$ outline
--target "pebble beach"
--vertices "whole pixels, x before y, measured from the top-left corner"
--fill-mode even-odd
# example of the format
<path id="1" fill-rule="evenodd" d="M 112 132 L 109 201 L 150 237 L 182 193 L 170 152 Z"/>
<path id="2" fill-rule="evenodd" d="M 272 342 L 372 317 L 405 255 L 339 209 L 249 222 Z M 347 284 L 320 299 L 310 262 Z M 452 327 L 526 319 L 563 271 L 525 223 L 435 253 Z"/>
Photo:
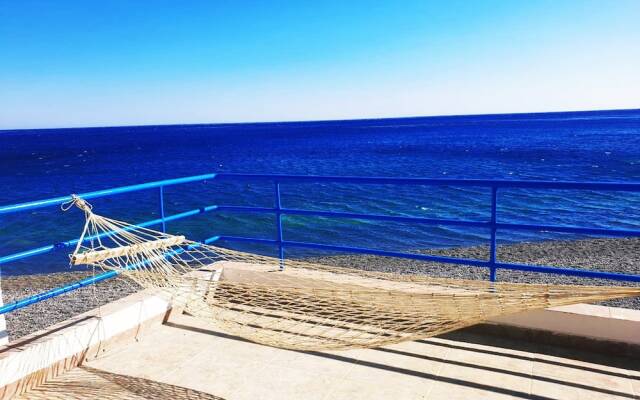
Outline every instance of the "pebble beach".
<path id="1" fill-rule="evenodd" d="M 10 312 L 6 316 L 7 329 L 11 340 L 14 340 L 96 308 L 102 305 L 134 293 L 141 289 L 133 282 L 123 277 L 118 277 L 93 285 L 75 290 L 53 298 Z M 67 272 L 3 277 L 0 283 L 2 290 L 3 300 L 5 304 L 51 289 L 80 280 L 92 275 L 90 272 Z"/>
<path id="2" fill-rule="evenodd" d="M 633 274 L 640 274 L 640 239 L 634 238 L 619 239 L 598 239 L 567 241 L 550 241 L 498 246 L 498 260 L 509 262 L 570 267 L 580 267 L 594 270 Z M 7 327 L 12 340 L 34 332 L 140 290 L 136 284 L 122 277 L 118 277 L 92 286 L 79 289 L 7 314 Z M 488 271 L 484 268 L 478 268 L 364 255 L 338 255 L 326 257 L 311 258 L 311 261 L 332 265 L 370 270 L 404 273 L 420 273 L 433 276 L 466 279 L 488 279 Z M 92 272 L 64 272 L 62 273 L 3 277 L 1 283 L 4 304 L 87 277 Z M 634 285 L 631 283 L 599 280 L 550 274 L 541 274 L 500 270 L 497 277 L 499 281 L 530 283 L 603 285 Z M 420 253 L 443 255 L 454 257 L 487 259 L 488 246 L 470 247 L 419 251 Z M 611 306 L 640 309 L 640 297 L 608 301 L 602 304 Z"/>

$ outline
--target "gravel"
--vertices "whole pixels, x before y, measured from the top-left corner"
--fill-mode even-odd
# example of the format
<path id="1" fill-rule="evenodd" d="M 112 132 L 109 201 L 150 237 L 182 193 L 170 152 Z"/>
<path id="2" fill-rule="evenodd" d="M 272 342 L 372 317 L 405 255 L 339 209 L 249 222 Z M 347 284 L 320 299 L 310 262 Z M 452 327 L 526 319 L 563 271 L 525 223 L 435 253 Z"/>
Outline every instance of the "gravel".
<path id="1" fill-rule="evenodd" d="M 622 239 L 596 239 L 572 241 L 551 241 L 498 246 L 498 260 L 508 262 L 547 265 L 634 274 L 640 275 L 640 238 Z M 126 278 L 118 277 L 88 287 L 82 288 L 10 313 L 6 314 L 8 331 L 12 340 L 21 337 L 135 292 L 141 288 Z M 309 259 L 324 264 L 378 271 L 405 273 L 419 273 L 434 276 L 467 279 L 488 279 L 488 269 L 367 255 L 338 255 Z M 87 277 L 92 272 L 67 272 L 53 274 L 14 276 L 3 277 L 1 281 L 4 302 L 7 303 Z M 606 285 L 635 285 L 630 283 L 556 275 L 503 270 L 499 270 L 497 277 L 499 281 L 530 283 Z M 489 251 L 487 245 L 463 248 L 423 250 L 416 253 L 466 258 L 487 259 Z M 604 302 L 599 304 L 636 309 L 640 309 L 640 298 L 629 298 Z"/>
<path id="2" fill-rule="evenodd" d="M 640 238 L 624 238 L 622 239 L 596 239 L 569 241 L 552 241 L 499 245 L 497 249 L 497 260 L 504 262 L 544 265 L 640 275 Z M 403 273 L 419 273 L 432 276 L 465 279 L 489 279 L 488 268 L 481 268 L 368 255 L 340 255 L 312 258 L 310 261 L 331 265 L 364 269 L 374 271 L 381 271 Z M 558 275 L 505 270 L 498 270 L 497 281 L 510 282 L 553 284 L 640 286 L 636 283 Z M 415 253 L 474 259 L 489 259 L 489 246 L 475 246 L 475 247 L 423 250 Z M 597 304 L 636 309 L 640 309 L 640 297 L 601 302 Z"/>
<path id="3" fill-rule="evenodd" d="M 134 282 L 122 277 L 117 277 L 103 282 L 66 293 L 57 297 L 40 302 L 5 314 L 10 340 L 14 340 L 83 313 L 99 306 L 126 296 L 141 289 Z M 69 272 L 14 276 L 4 276 L 0 281 L 3 300 L 5 304 L 70 283 L 80 280 L 92 275 L 90 272 Z"/>

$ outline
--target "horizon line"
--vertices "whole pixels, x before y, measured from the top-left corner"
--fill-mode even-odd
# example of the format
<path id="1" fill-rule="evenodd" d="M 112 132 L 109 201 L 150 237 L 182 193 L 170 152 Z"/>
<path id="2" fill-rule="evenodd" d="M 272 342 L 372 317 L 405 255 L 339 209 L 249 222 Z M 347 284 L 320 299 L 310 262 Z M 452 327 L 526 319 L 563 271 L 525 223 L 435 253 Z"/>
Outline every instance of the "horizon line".
<path id="1" fill-rule="evenodd" d="M 340 119 L 313 119 L 291 120 L 270 120 L 248 121 L 208 122 L 170 123 L 148 124 L 114 125 L 98 125 L 37 128 L 0 128 L 0 132 L 55 130 L 90 129 L 127 128 L 156 127 L 187 126 L 218 126 L 241 125 L 276 124 L 317 123 L 342 122 L 369 121 L 376 121 L 406 119 L 425 118 L 456 117 L 504 116 L 515 115 L 544 115 L 553 114 L 576 113 L 610 112 L 623 111 L 640 111 L 640 107 L 636 108 L 591 109 L 552 111 L 547 111 L 492 113 L 480 114 L 475 113 L 467 114 L 414 115 L 401 116 L 395 117 L 386 116 L 382 117 L 359 117 Z"/>

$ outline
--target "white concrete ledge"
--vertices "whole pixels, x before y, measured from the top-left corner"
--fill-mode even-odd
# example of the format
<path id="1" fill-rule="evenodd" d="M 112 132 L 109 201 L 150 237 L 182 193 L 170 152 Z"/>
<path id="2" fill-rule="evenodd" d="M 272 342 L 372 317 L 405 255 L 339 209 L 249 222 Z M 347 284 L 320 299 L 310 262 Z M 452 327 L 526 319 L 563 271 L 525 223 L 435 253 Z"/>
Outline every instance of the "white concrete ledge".
<path id="1" fill-rule="evenodd" d="M 162 323 L 171 309 L 169 303 L 147 291 L 143 291 L 100 307 L 100 317 L 94 310 L 23 338 L 13 343 L 0 347 L 0 399 L 7 399 L 19 394 L 40 383 L 78 365 L 88 358 L 95 357 L 117 342 L 137 339 L 142 333 L 143 328 L 152 325 L 158 325 Z"/>
<path id="2" fill-rule="evenodd" d="M 520 313 L 491 319 L 486 323 L 470 328 L 481 333 L 489 333 L 551 344 L 559 344 L 575 347 L 594 352 L 604 352 L 610 355 L 628 356 L 635 357 L 640 356 L 640 310 L 629 309 L 583 304 L 572 305 Z"/>
<path id="3" fill-rule="evenodd" d="M 635 310 L 611 307 L 583 304 L 565 306 L 523 313 L 492 319 L 490 322 L 524 328 L 544 330 L 562 334 L 587 337 L 603 340 L 640 345 L 640 310 Z"/>

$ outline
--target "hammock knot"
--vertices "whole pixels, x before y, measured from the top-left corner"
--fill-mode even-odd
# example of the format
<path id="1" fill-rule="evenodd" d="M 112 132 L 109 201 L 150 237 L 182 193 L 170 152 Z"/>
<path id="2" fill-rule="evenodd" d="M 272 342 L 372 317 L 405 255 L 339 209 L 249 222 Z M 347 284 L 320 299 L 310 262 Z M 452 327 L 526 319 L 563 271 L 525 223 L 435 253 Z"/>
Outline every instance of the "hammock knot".
<path id="1" fill-rule="evenodd" d="M 91 213 L 92 207 L 87 201 L 81 198 L 77 195 L 75 194 L 71 195 L 72 199 L 71 200 L 67 202 L 62 204 L 61 208 L 64 212 L 68 210 L 75 205 L 77 207 L 82 210 L 86 213 Z"/>

